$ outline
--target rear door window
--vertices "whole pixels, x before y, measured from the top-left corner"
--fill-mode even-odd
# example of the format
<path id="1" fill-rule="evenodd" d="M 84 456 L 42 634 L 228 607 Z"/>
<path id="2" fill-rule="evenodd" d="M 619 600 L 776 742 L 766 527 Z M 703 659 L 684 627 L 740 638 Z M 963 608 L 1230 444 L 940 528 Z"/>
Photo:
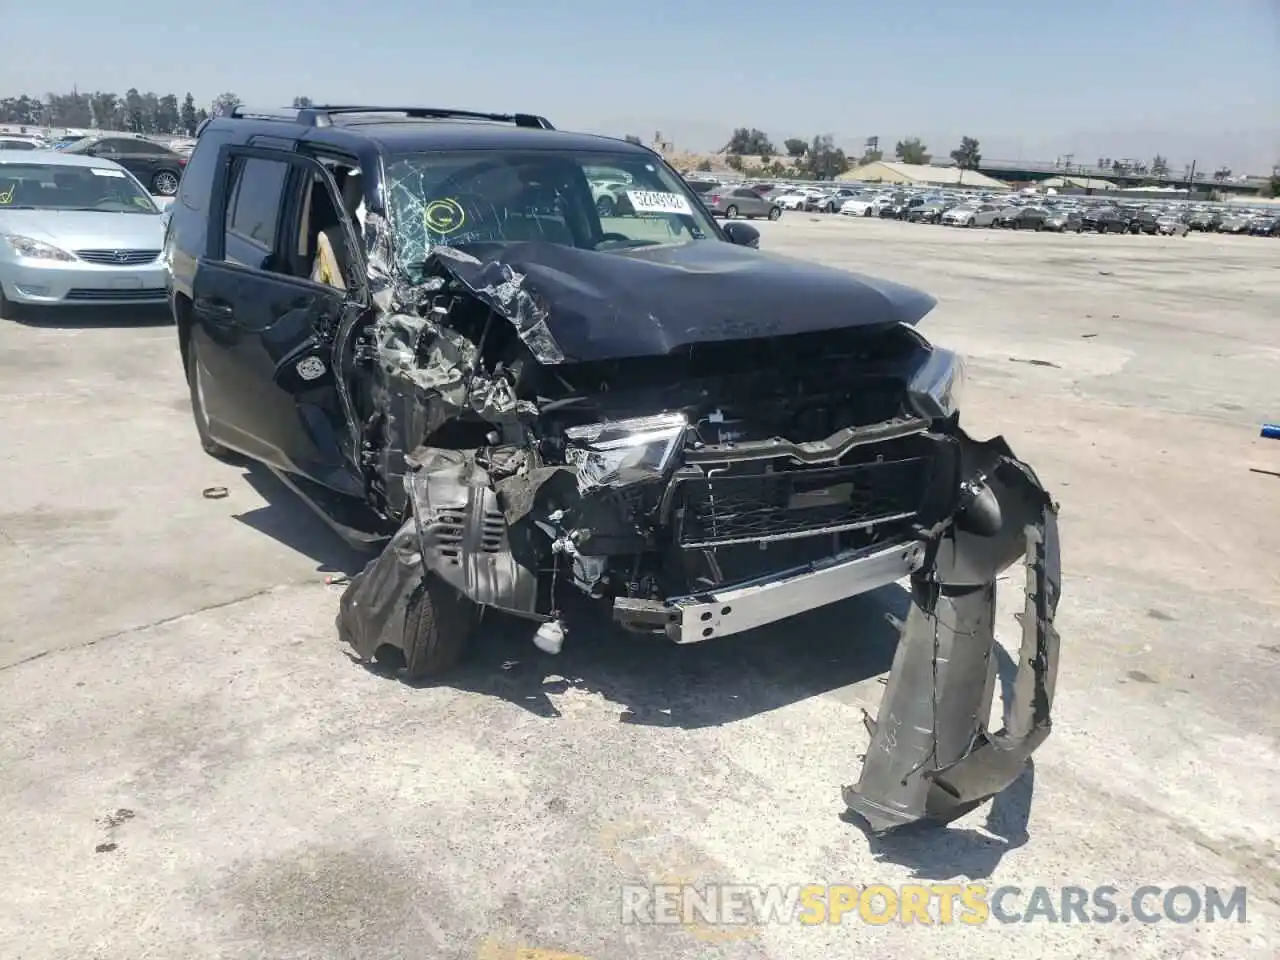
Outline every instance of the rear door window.
<path id="1" fill-rule="evenodd" d="M 241 157 L 233 161 L 229 182 L 226 221 L 227 238 L 250 242 L 267 251 L 274 249 L 284 187 L 289 170 L 288 163 L 253 157 Z"/>

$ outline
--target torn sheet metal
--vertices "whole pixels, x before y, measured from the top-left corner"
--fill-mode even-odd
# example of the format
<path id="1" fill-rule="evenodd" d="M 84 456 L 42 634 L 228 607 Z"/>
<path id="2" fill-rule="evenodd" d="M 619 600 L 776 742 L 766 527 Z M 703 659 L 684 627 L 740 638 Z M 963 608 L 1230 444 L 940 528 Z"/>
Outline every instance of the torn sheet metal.
<path id="1" fill-rule="evenodd" d="M 934 551 L 931 564 L 913 579 L 913 603 L 902 634 L 858 785 L 844 788 L 844 803 L 877 833 L 922 819 L 949 821 L 1011 785 L 1021 773 L 1030 755 L 1048 735 L 1060 644 L 1053 623 L 1060 592 L 1057 509 L 1027 466 L 1006 453 L 999 453 L 986 480 L 1000 509 L 994 535 L 966 533 L 959 525 L 946 535 L 946 549 Z M 996 677 L 994 624 L 997 574 L 1025 554 L 1026 578 L 1019 665 L 1004 730 L 992 734 L 987 728 Z M 975 447 L 978 458 L 1008 449 L 1000 438 Z"/>

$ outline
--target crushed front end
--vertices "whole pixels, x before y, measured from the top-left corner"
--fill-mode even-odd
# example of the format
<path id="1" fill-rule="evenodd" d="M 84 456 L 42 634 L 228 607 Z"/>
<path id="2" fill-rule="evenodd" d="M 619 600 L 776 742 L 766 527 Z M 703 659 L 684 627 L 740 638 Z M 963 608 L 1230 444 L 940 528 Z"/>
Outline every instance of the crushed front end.
<path id="1" fill-rule="evenodd" d="M 715 640 L 908 579 L 913 599 L 859 784 L 845 790 L 845 802 L 879 831 L 924 818 L 951 819 L 1010 784 L 1047 733 L 1058 653 L 1053 624 L 1059 589 L 1056 508 L 1033 474 L 1000 439 L 976 442 L 959 427 L 960 360 L 900 322 L 782 334 L 750 328 L 652 355 L 567 356 L 549 321 L 556 308 L 508 264 L 465 259 L 450 251 L 436 264 L 437 273 L 376 320 L 360 337 L 359 420 L 371 501 L 402 525 L 385 552 L 354 579 L 343 598 L 339 629 L 363 657 L 386 646 L 408 650 L 425 581 L 441 584 L 464 602 L 525 618 L 539 647 L 556 652 L 571 627 L 564 598 L 580 593 L 627 630 L 663 635 L 678 643 Z M 994 615 L 996 577 L 1025 555 L 1028 561 L 1023 646 L 1008 727 L 997 734 L 986 729 L 996 678 Z"/>

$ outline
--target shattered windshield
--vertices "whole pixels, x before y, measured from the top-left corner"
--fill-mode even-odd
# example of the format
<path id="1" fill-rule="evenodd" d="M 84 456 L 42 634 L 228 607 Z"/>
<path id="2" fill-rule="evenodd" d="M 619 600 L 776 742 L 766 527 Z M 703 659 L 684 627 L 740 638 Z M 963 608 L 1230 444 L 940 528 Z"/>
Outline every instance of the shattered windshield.
<path id="1" fill-rule="evenodd" d="M 652 158 L 641 154 L 579 151 L 470 150 L 466 151 L 401 155 L 390 159 L 386 170 L 387 204 L 398 265 L 411 275 L 418 271 L 434 246 L 464 247 L 475 243 L 541 241 L 603 252 L 659 244 L 680 244 L 716 237 L 716 230 L 678 177 Z"/>

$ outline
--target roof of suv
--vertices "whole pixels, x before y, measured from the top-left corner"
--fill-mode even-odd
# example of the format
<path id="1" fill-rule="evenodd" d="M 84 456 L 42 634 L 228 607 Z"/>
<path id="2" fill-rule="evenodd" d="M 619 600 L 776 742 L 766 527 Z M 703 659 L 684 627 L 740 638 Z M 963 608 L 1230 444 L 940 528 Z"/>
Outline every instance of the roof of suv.
<path id="1" fill-rule="evenodd" d="M 595 135 L 556 130 L 535 129 L 485 122 L 430 120 L 392 120 L 388 121 L 348 122 L 326 129 L 341 130 L 368 137 L 394 152 L 433 150 L 499 148 L 586 150 L 648 154 L 647 149 L 624 140 Z"/>
<path id="2" fill-rule="evenodd" d="M 209 126 L 224 130 L 295 136 L 305 140 L 335 143 L 372 142 L 388 153 L 505 148 L 544 150 L 578 150 L 649 155 L 652 151 L 628 141 L 609 137 L 481 120 L 427 119 L 388 116 L 384 114 L 367 113 L 336 117 L 330 125 L 314 125 L 287 117 L 267 117 L 255 115 L 213 118 Z"/>

